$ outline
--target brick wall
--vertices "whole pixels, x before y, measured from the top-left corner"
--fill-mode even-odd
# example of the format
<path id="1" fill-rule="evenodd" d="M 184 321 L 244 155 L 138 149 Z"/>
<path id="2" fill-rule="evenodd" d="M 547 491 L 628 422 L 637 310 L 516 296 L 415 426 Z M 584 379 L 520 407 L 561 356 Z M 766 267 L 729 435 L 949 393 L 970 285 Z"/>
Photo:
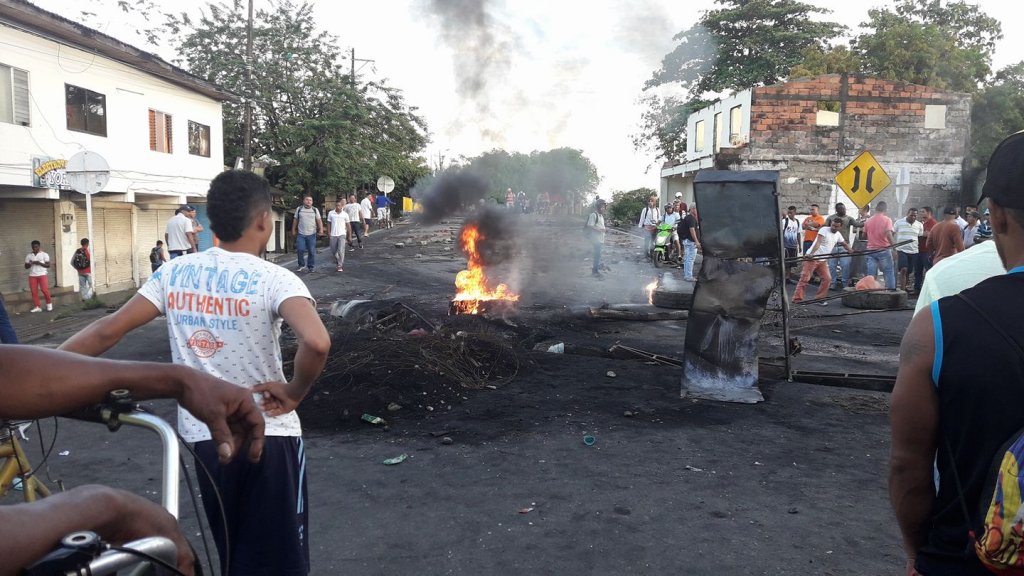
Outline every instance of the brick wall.
<path id="1" fill-rule="evenodd" d="M 959 202 L 962 185 L 963 164 L 969 140 L 970 118 L 970 95 L 938 91 L 928 87 L 857 76 L 828 75 L 754 89 L 751 106 L 751 129 L 749 145 L 718 156 L 718 168 L 743 170 L 780 169 L 781 205 L 795 204 L 804 211 L 810 203 L 826 204 L 830 202 L 835 175 L 865 149 L 871 152 L 894 181 L 901 165 L 909 168 L 912 182 L 908 206 L 940 205 Z M 819 102 L 828 102 L 839 109 L 839 126 L 817 126 Z M 945 128 L 925 128 L 925 117 L 927 105 L 945 105 Z M 895 187 L 891 185 L 875 200 L 887 200 L 895 209 Z"/>

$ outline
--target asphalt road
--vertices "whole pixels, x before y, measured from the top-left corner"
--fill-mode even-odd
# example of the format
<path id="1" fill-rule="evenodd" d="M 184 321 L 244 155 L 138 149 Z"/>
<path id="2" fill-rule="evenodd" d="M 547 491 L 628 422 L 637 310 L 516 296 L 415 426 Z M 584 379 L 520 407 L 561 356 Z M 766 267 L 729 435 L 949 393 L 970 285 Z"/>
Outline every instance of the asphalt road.
<path id="1" fill-rule="evenodd" d="M 522 350 L 518 375 L 489 389 L 467 390 L 464 399 L 430 410 L 407 407 L 389 416 L 389 428 L 349 423 L 337 430 L 307 429 L 313 574 L 412 574 L 894 574 L 903 564 L 898 530 L 888 504 L 886 478 L 888 452 L 887 393 L 762 380 L 766 401 L 753 406 L 679 399 L 680 369 L 634 361 Z M 644 302 L 643 286 L 657 275 L 640 257 L 635 239 L 625 235 L 610 237 L 604 254 L 610 270 L 603 282 L 589 278 L 589 254 L 575 222 L 526 218 L 518 226 L 520 258 L 493 271 L 522 292 L 521 311 L 512 321 L 569 344 L 601 348 L 618 342 L 673 357 L 681 354 L 685 322 L 572 321 L 571 309 L 586 304 Z M 304 276 L 324 313 L 336 299 L 401 298 L 427 317 L 443 324 L 455 276 L 465 263 L 449 240 L 459 221 L 427 227 L 404 225 L 370 235 L 365 250 L 349 253 L 344 273 L 320 272 Z M 112 434 L 97 426 L 62 420 L 46 473 L 70 486 L 96 482 L 117 485 L 155 498 L 159 483 L 158 442 L 147 432 L 125 430 Z M 910 317 L 907 311 L 853 315 L 839 306 L 798 310 L 794 324 L 806 352 L 797 357 L 798 368 L 894 374 L 897 342 Z M 166 329 L 158 319 L 110 351 L 110 357 L 168 361 Z M 183 524 L 198 534 L 195 515 L 183 501 Z M 69 335 L 58 331 L 37 343 L 54 346 Z M 150 403 L 157 412 L 174 418 L 169 402 Z M 383 460 L 403 454 L 409 458 L 397 466 L 384 466 Z M 41 439 L 48 445 L 54 425 L 46 421 Z M 766 335 L 764 350 L 779 344 Z M 29 456 L 38 462 L 38 447 Z"/>

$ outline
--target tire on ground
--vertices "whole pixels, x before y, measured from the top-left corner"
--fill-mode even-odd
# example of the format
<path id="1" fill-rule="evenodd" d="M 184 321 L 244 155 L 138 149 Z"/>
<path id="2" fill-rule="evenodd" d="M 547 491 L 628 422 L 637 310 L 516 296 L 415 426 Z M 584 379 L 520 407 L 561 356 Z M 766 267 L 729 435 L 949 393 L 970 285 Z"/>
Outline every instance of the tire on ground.
<path id="1" fill-rule="evenodd" d="M 657 307 L 677 309 L 689 310 L 692 304 L 692 293 L 662 290 L 654 290 L 652 297 L 652 304 Z"/>
<path id="2" fill-rule="evenodd" d="M 844 306 L 857 309 L 878 310 L 891 310 L 905 308 L 907 304 L 907 293 L 902 290 L 888 290 L 868 292 L 866 291 L 859 291 L 854 288 L 845 288 L 842 302 Z"/>

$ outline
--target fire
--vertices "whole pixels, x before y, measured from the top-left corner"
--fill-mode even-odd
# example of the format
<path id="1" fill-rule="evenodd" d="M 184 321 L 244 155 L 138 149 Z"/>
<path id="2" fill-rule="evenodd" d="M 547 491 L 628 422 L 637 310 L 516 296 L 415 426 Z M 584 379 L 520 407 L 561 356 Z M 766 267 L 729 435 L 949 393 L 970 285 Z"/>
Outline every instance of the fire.
<path id="1" fill-rule="evenodd" d="M 658 284 L 658 280 L 656 279 L 645 286 L 644 289 L 647 295 L 649 304 L 653 305 L 653 296 Z"/>
<path id="2" fill-rule="evenodd" d="M 460 314 L 476 314 L 480 313 L 483 303 L 488 301 L 499 300 L 514 302 L 519 301 L 519 295 L 514 292 L 504 283 L 499 283 L 493 290 L 489 288 L 487 279 L 478 249 L 478 243 L 485 239 L 475 224 L 466 224 L 460 236 L 460 247 L 467 256 L 467 269 L 459 272 L 455 278 L 456 294 L 452 303 L 453 308 Z"/>

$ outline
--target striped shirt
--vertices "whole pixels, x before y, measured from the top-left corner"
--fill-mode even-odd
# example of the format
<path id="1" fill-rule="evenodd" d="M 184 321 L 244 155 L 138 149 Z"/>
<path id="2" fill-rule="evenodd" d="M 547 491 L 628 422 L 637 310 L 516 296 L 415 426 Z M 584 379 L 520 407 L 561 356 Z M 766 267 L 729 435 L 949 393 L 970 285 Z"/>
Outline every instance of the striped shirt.
<path id="1" fill-rule="evenodd" d="M 923 225 L 919 220 L 912 223 L 907 222 L 906 217 L 896 221 L 894 226 L 895 238 L 897 244 L 910 240 L 909 244 L 897 247 L 897 251 L 909 254 L 917 254 L 919 250 L 918 238 L 924 234 L 924 229 Z"/>

